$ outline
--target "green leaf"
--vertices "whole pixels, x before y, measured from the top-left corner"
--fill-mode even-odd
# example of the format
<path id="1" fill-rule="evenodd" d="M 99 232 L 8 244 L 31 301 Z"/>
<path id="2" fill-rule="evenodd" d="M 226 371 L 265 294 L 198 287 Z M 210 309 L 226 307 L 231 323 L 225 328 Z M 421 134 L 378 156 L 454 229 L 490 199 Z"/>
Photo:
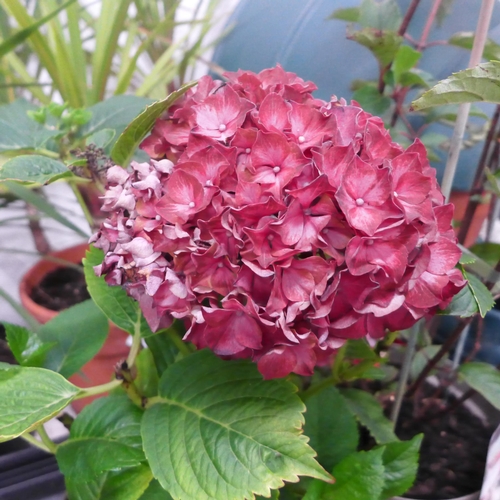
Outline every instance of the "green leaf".
<path id="1" fill-rule="evenodd" d="M 402 19 L 401 13 L 398 5 L 395 0 L 363 0 L 360 9 L 360 13 L 358 21 L 363 27 L 372 28 L 378 30 L 388 30 L 397 31 L 401 23 Z"/>
<path id="2" fill-rule="evenodd" d="M 146 465 L 142 464 L 137 466 L 129 468 L 125 468 L 120 471 L 113 471 L 107 472 L 88 482 L 84 482 L 72 477 L 66 479 L 66 487 L 70 500 L 135 500 L 142 499 L 144 493 L 148 488 L 152 479 L 152 474 L 150 468 Z M 165 499 L 166 492 L 163 490 Z"/>
<path id="3" fill-rule="evenodd" d="M 67 477 L 80 482 L 91 481 L 104 472 L 129 467 L 138 466 L 144 459 L 140 430 L 140 424 L 143 412 L 124 395 L 114 395 L 96 400 L 88 406 L 84 408 L 71 427 L 70 438 L 58 447 L 56 456 L 60 470 Z"/>
<path id="4" fill-rule="evenodd" d="M 426 92 L 418 99 L 412 102 L 412 110 L 420 110 L 435 106 L 446 104 L 453 104 L 471 102 L 479 102 L 483 101 L 487 102 L 500 103 L 500 62 L 495 61 L 491 61 L 453 74 L 445 80 L 441 80 L 438 84 Z"/>
<path id="5" fill-rule="evenodd" d="M 374 450 L 357 452 L 348 456 L 333 469 L 333 474 L 336 480 L 335 484 L 331 485 L 325 485 L 320 489 L 312 483 L 310 487 L 319 490 L 317 495 L 304 498 L 314 500 L 373 500 L 378 499 L 382 492 L 384 487 L 384 470 L 383 459 L 384 447 Z"/>
<path id="6" fill-rule="evenodd" d="M 54 417 L 71 402 L 80 390 L 60 375 L 51 371 L 40 368 L 12 366 L 1 364 L 0 369 L 0 442 L 12 439 L 24 433 L 32 430 L 42 423 L 47 421 Z"/>
<path id="7" fill-rule="evenodd" d="M 53 18 L 60 12 L 66 8 L 76 0 L 70 0 L 63 4 L 53 11 L 28 27 L 18 32 L 0 44 L 0 58 L 4 57 L 8 53 L 12 51 L 27 39 L 41 27 Z"/>
<path id="8" fill-rule="evenodd" d="M 152 128 L 156 120 L 164 112 L 181 96 L 190 88 L 194 86 L 197 82 L 192 82 L 183 86 L 178 90 L 172 93 L 166 98 L 150 105 L 129 124 L 118 139 L 111 152 L 111 157 L 116 163 L 125 167 L 129 164 L 132 157 L 136 149 Z"/>
<path id="9" fill-rule="evenodd" d="M 145 106 L 151 104 L 152 100 L 146 98 L 129 95 L 122 95 L 118 96 L 114 96 L 102 102 L 100 102 L 88 108 L 92 115 L 91 119 L 78 131 L 78 137 L 87 137 L 92 135 L 99 131 L 106 129 L 111 129 L 116 131 L 117 137 L 125 128 L 138 114 L 142 112 Z"/>
<path id="10" fill-rule="evenodd" d="M 358 22 L 360 14 L 360 7 L 353 7 L 351 8 L 347 8 L 337 9 L 326 19 L 335 19 L 350 22 Z"/>
<path id="11" fill-rule="evenodd" d="M 471 50 L 474 42 L 474 32 L 458 32 L 451 36 L 451 38 L 447 41 L 451 45 Z M 488 38 L 485 45 L 483 52 L 483 58 L 487 60 L 500 60 L 500 45 Z"/>
<path id="12" fill-rule="evenodd" d="M 401 84 L 401 79 L 402 75 L 406 73 L 414 67 L 421 57 L 421 53 L 410 47 L 411 46 L 403 45 L 399 47 L 399 48 L 396 54 L 391 68 L 393 72 L 395 82 Z"/>
<path id="13" fill-rule="evenodd" d="M 161 376 L 166 369 L 175 362 L 179 351 L 172 340 L 168 330 L 164 330 L 146 338 L 145 341 L 152 352 L 158 374 Z"/>
<path id="14" fill-rule="evenodd" d="M 451 302 L 448 306 L 442 313 L 443 315 L 458 316 L 464 318 L 469 317 L 475 315 L 479 311 L 477 303 L 475 298 L 470 287 L 467 285 L 457 294 L 453 298 Z"/>
<path id="15" fill-rule="evenodd" d="M 86 144 L 93 144 L 96 146 L 104 149 L 110 144 L 116 135 L 116 131 L 113 129 L 103 129 L 98 131 L 87 137 Z"/>
<path id="16" fill-rule="evenodd" d="M 62 311 L 54 318 L 40 328 L 38 335 L 44 343 L 53 343 L 57 344 L 47 353 L 44 365 L 47 368 L 60 373 L 65 377 L 69 377 L 75 373 L 98 353 L 107 338 L 109 327 L 107 319 L 90 299 Z"/>
<path id="17" fill-rule="evenodd" d="M 357 418 L 360 423 L 367 428 L 378 444 L 383 444 L 398 440 L 392 429 L 392 423 L 384 416 L 382 408 L 380 404 L 374 396 L 364 391 L 356 389 L 343 389 L 339 391 L 344 398 L 348 407 L 353 415 Z"/>
<path id="18" fill-rule="evenodd" d="M 23 366 L 42 367 L 47 353 L 55 344 L 42 342 L 38 335 L 30 331 L 23 327 L 6 323 L 3 323 L 6 331 L 6 337 L 11 350 L 18 363 Z"/>
<path id="19" fill-rule="evenodd" d="M 500 244 L 488 242 L 478 243 L 474 245 L 470 248 L 470 251 L 481 259 L 488 263 L 490 266 L 494 267 L 500 260 Z"/>
<path id="20" fill-rule="evenodd" d="M 345 355 L 348 359 L 358 359 L 376 361 L 378 357 L 374 350 L 371 348 L 365 339 L 349 339 L 347 342 L 347 346 L 346 350 Z"/>
<path id="21" fill-rule="evenodd" d="M 366 111 L 375 115 L 383 115 L 391 105 L 391 99 L 379 93 L 378 89 L 371 85 L 367 85 L 354 92 L 352 98 L 358 102 Z"/>
<path id="22" fill-rule="evenodd" d="M 152 480 L 149 485 L 149 486 L 139 500 L 172 500 L 171 495 L 167 491 L 163 489 L 159 482 L 155 480 Z"/>
<path id="23" fill-rule="evenodd" d="M 463 251 L 466 249 L 462 249 L 462 254 L 459 260 L 459 264 L 465 265 L 468 264 L 472 264 L 477 261 L 477 260 L 476 256 L 471 253 L 467 252 L 469 251 Z M 499 247 L 500 249 L 500 244 Z"/>
<path id="24" fill-rule="evenodd" d="M 137 376 L 134 383 L 138 391 L 142 396 L 149 397 L 156 396 L 158 393 L 158 385 L 159 379 L 157 370 L 155 364 L 153 355 L 150 349 L 142 349 L 136 359 L 135 364 L 137 371 Z"/>
<path id="25" fill-rule="evenodd" d="M 490 364 L 481 362 L 469 362 L 461 365 L 458 371 L 460 378 L 478 392 L 494 406 L 500 410 L 500 372 Z"/>
<path id="26" fill-rule="evenodd" d="M 0 166 L 0 181 L 13 180 L 21 182 L 25 182 L 37 185 L 44 185 L 59 179 L 72 176 L 71 172 L 63 163 L 47 157 L 39 155 L 21 155 L 11 159 Z"/>
<path id="27" fill-rule="evenodd" d="M 409 441 L 400 441 L 389 443 L 384 446 L 384 451 L 382 456 L 384 467 L 384 488 L 379 500 L 381 500 L 398 495 L 404 494 L 414 483 L 418 470 L 419 452 L 421 444 L 423 438 L 423 434 L 419 434 Z"/>
<path id="28" fill-rule="evenodd" d="M 493 308 L 495 304 L 494 298 L 491 293 L 485 285 L 475 276 L 464 271 L 463 272 L 464 276 L 468 281 L 468 285 L 473 295 L 477 305 L 480 315 L 484 318 L 487 312 Z"/>
<path id="29" fill-rule="evenodd" d="M 133 335 L 138 328 L 144 338 L 153 334 L 142 314 L 137 301 L 128 296 L 126 292 L 121 287 L 108 285 L 103 277 L 96 276 L 93 268 L 101 264 L 104 256 L 102 251 L 93 247 L 86 253 L 86 258 L 83 260 L 85 276 L 89 293 L 96 305 L 100 308 L 107 318 L 120 328 Z"/>
<path id="30" fill-rule="evenodd" d="M 399 78 L 399 83 L 404 87 L 410 87 L 419 86 L 425 88 L 429 88 L 431 85 L 432 78 L 430 74 L 420 69 L 416 68 L 412 68 L 411 70 L 402 72 Z"/>
<path id="31" fill-rule="evenodd" d="M 357 421 L 350 411 L 345 401 L 336 388 L 330 387 L 308 398 L 306 403 L 307 409 L 305 416 L 304 434 L 310 438 L 310 445 L 318 454 L 318 461 L 326 470 L 330 470 L 345 457 L 356 451 L 359 439 L 359 433 Z"/>
<path id="32" fill-rule="evenodd" d="M 353 40 L 371 50 L 383 68 L 392 62 L 403 40 L 397 33 L 389 31 L 385 32 L 370 28 L 364 28 L 364 29 L 350 33 L 348 38 Z"/>
<path id="33" fill-rule="evenodd" d="M 72 230 L 85 238 L 88 238 L 88 234 L 83 231 L 62 215 L 43 197 L 32 190 L 27 188 L 21 184 L 11 181 L 5 181 L 4 184 L 13 194 L 34 206 L 40 211 L 46 215 Z"/>
<path id="34" fill-rule="evenodd" d="M 57 136 L 60 132 L 59 130 L 49 129 L 33 120 L 28 116 L 27 112 L 39 109 L 25 100 L 19 99 L 8 105 L 0 106 L 0 152 L 22 150 L 27 150 L 40 148 L 52 137 Z"/>
<path id="35" fill-rule="evenodd" d="M 271 489 L 283 487 L 283 481 L 297 481 L 299 475 L 306 475 L 330 481 L 332 477 L 322 469 L 314 459 L 314 452 L 307 444 L 307 438 L 301 435 L 304 405 L 295 394 L 296 387 L 284 380 L 263 380 L 255 365 L 247 361 L 223 361 L 207 350 L 198 351 L 170 366 L 160 379 L 160 397 L 157 403 L 147 409 L 142 422 L 142 431 L 144 450 L 154 475 L 165 489 L 176 499 L 207 500 L 217 498 L 230 498 L 234 500 L 251 498 L 253 493 L 268 496 Z"/>

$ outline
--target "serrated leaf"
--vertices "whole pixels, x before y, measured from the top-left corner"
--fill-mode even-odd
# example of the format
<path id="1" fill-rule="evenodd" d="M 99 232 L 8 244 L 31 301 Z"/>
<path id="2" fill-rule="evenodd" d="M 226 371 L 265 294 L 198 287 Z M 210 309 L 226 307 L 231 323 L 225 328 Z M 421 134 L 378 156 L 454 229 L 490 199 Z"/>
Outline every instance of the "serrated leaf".
<path id="1" fill-rule="evenodd" d="M 6 105 L 0 106 L 0 152 L 33 149 L 41 148 L 50 138 L 59 134 L 60 130 L 49 129 L 29 118 L 27 112 L 39 109 L 25 100 L 19 99 L 10 104 Z"/>
<path id="2" fill-rule="evenodd" d="M 348 407 L 345 401 L 336 388 L 330 387 L 308 398 L 306 402 L 307 409 L 305 419 L 304 434 L 310 438 L 310 445 L 318 454 L 318 461 L 326 470 L 330 470 L 345 457 L 356 451 L 359 440 L 359 432 L 357 422 Z"/>
<path id="3" fill-rule="evenodd" d="M 107 318 L 119 327 L 133 335 L 138 327 L 142 336 L 146 337 L 153 334 L 142 314 L 137 301 L 128 296 L 126 292 L 121 287 L 108 285 L 103 277 L 96 276 L 93 268 L 102 263 L 104 253 L 97 248 L 91 247 L 86 253 L 86 257 L 83 261 L 85 277 L 89 293 L 96 305 L 100 308 Z"/>
<path id="4" fill-rule="evenodd" d="M 374 396 L 367 392 L 356 389 L 341 389 L 340 392 L 344 398 L 351 412 L 358 420 L 361 424 L 367 428 L 378 444 L 383 444 L 398 440 L 392 429 L 392 423 L 384 416 L 382 408 L 380 404 Z"/>
<path id="5" fill-rule="evenodd" d="M 32 430 L 40 424 L 49 420 L 55 416 L 73 400 L 80 390 L 60 375 L 51 371 L 40 368 L 13 366 L 2 364 L 0 368 L 0 441 L 6 441 Z"/>
<path id="6" fill-rule="evenodd" d="M 129 164 L 132 157 L 136 149 L 152 128 L 157 118 L 165 111 L 181 96 L 190 88 L 194 86 L 197 82 L 192 82 L 183 86 L 176 91 L 171 93 L 167 98 L 156 102 L 150 105 L 131 122 L 120 136 L 112 149 L 111 156 L 114 162 L 125 167 Z"/>
<path id="7" fill-rule="evenodd" d="M 380 500 L 384 500 L 391 497 L 405 493 L 414 483 L 418 470 L 419 452 L 423 436 L 424 435 L 420 434 L 408 441 L 400 441 L 389 443 L 384 446 L 384 451 L 382 456 L 384 468 L 383 478 L 384 480 L 384 485 Z"/>
<path id="8" fill-rule="evenodd" d="M 40 328 L 38 335 L 43 342 L 55 344 L 48 353 L 44 362 L 44 367 L 57 372 L 66 377 L 70 377 L 95 356 L 102 347 L 108 335 L 109 327 L 107 319 L 90 299 L 62 311 L 54 318 Z"/>
<path id="9" fill-rule="evenodd" d="M 326 19 L 335 19 L 350 22 L 358 22 L 360 14 L 360 7 L 353 7 L 351 8 L 345 8 L 337 9 Z"/>
<path id="10" fill-rule="evenodd" d="M 384 484 L 384 471 L 383 458 L 384 446 L 383 448 L 367 451 L 363 451 L 351 454 L 339 463 L 333 470 L 333 474 L 336 479 L 335 484 L 329 485 L 324 484 L 318 485 L 318 481 L 314 481 L 308 489 L 316 489 L 316 494 L 304 497 L 308 500 L 373 500 L 378 499 L 383 490 Z"/>
<path id="11" fill-rule="evenodd" d="M 455 46 L 471 50 L 474 42 L 474 32 L 458 32 L 453 35 L 449 38 L 448 43 Z M 487 60 L 500 60 L 500 45 L 488 38 L 486 41 L 483 52 L 483 58 Z"/>
<path id="12" fill-rule="evenodd" d="M 65 177 L 69 177 L 73 175 L 63 163 L 47 157 L 39 155 L 21 155 L 11 159 L 0 166 L 0 181 L 11 180 L 28 183 L 41 186 Z"/>
<path id="13" fill-rule="evenodd" d="M 371 348 L 365 339 L 348 339 L 347 344 L 345 355 L 348 359 L 357 359 L 370 360 L 374 361 L 378 359 L 378 357 L 374 350 Z"/>
<path id="14" fill-rule="evenodd" d="M 65 476 L 81 482 L 92 481 L 104 472 L 139 465 L 144 459 L 140 434 L 140 424 L 143 412 L 124 395 L 114 395 L 94 401 L 91 405 L 84 408 L 71 427 L 70 439 L 59 446 L 56 455 L 59 467 Z"/>
<path id="15" fill-rule="evenodd" d="M 478 392 L 494 406 L 500 410 L 500 372 L 490 364 L 481 362 L 469 362 L 461 365 L 458 371 L 460 378 Z"/>
<path id="16" fill-rule="evenodd" d="M 394 78 L 395 82 L 401 84 L 401 76 L 405 73 L 411 70 L 419 60 L 421 56 L 421 52 L 419 52 L 407 45 L 403 45 L 399 47 L 393 62 L 391 68 L 394 74 Z"/>
<path id="17" fill-rule="evenodd" d="M 426 92 L 418 99 L 412 102 L 412 110 L 420 110 L 435 106 L 446 104 L 454 104 L 476 102 L 487 102 L 500 103 L 500 62 L 494 61 L 481 64 L 472 68 L 455 73 L 443 80 Z"/>
<path id="18" fill-rule="evenodd" d="M 363 109 L 370 113 L 377 115 L 382 115 L 391 106 L 391 99 L 385 96 L 380 94 L 377 88 L 371 85 L 367 85 L 354 92 L 352 98 L 360 104 Z"/>
<path id="19" fill-rule="evenodd" d="M 3 323 L 6 331 L 6 338 L 9 346 L 15 358 L 19 364 L 23 366 L 42 367 L 47 353 L 55 344 L 53 343 L 45 343 L 40 339 L 36 333 L 30 331 L 23 327 L 6 323 Z"/>
<path id="20" fill-rule="evenodd" d="M 364 28 L 364 29 L 350 33 L 348 37 L 371 50 L 383 68 L 392 62 L 403 40 L 397 33 L 390 31 L 382 31 L 370 28 Z"/>
<path id="21" fill-rule="evenodd" d="M 67 478 L 65 482 L 69 500 L 134 500 L 145 499 L 144 494 L 149 487 L 152 477 L 151 471 L 147 465 L 142 464 L 135 467 L 126 468 L 120 471 L 115 471 L 106 472 L 90 482 L 79 481 L 78 478 Z M 160 500 L 166 500 L 171 497 L 162 489 L 164 495 Z"/>
<path id="22" fill-rule="evenodd" d="M 378 30 L 388 30 L 397 31 L 402 21 L 401 12 L 397 3 L 395 0 L 362 0 L 358 22 L 364 27 L 372 28 Z"/>
<path id="23" fill-rule="evenodd" d="M 494 307 L 495 303 L 494 299 L 491 293 L 485 285 L 475 276 L 464 271 L 463 272 L 464 276 L 468 281 L 468 286 L 472 293 L 477 304 L 478 311 L 483 318 L 489 310 L 490 310 Z"/>
<path id="24" fill-rule="evenodd" d="M 152 480 L 144 493 L 139 500 L 172 500 L 171 495 L 165 490 L 161 487 L 160 483 L 156 480 Z"/>
<path id="25" fill-rule="evenodd" d="M 482 243 L 478 243 L 474 245 L 470 248 L 470 251 L 481 259 L 488 263 L 490 266 L 494 267 L 500 260 L 500 244 L 496 243 L 488 242 L 484 242 Z"/>
<path id="26" fill-rule="evenodd" d="M 304 406 L 295 393 L 296 387 L 284 380 L 263 380 L 255 365 L 247 361 L 223 361 L 206 349 L 194 353 L 169 367 L 160 380 L 160 401 L 147 409 L 142 422 L 142 434 L 145 453 L 155 477 L 174 499 L 199 500 L 230 498 L 235 500 L 252 498 L 254 493 L 268 497 L 271 489 L 283 487 L 283 481 L 297 482 L 299 475 L 307 475 L 328 481 L 332 479 L 314 459 L 314 451 L 307 444 L 307 438 L 301 435 Z"/>
<path id="27" fill-rule="evenodd" d="M 479 311 L 476 300 L 469 286 L 465 286 L 459 293 L 454 296 L 451 302 L 448 306 L 442 313 L 443 315 L 458 316 L 464 318 L 472 316 Z"/>

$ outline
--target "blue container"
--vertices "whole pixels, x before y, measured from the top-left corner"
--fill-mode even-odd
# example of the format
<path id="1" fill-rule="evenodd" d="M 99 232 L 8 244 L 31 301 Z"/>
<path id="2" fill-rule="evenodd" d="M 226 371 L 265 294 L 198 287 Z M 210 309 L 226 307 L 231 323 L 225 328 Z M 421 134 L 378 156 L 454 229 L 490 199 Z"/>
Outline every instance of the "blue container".
<path id="1" fill-rule="evenodd" d="M 306 80 L 313 80 L 318 87 L 317 97 L 328 100 L 332 94 L 348 99 L 352 97 L 351 84 L 354 79 L 376 80 L 378 73 L 378 65 L 369 50 L 346 38 L 346 22 L 326 19 L 336 9 L 360 6 L 361 0 L 259 0 L 241 0 L 228 23 L 233 29 L 216 48 L 213 59 L 217 64 L 230 71 L 241 69 L 257 72 L 280 63 L 286 70 L 296 73 Z M 437 40 L 448 40 L 452 34 L 461 31 L 475 31 L 481 0 L 454 0 L 450 12 L 439 27 L 434 26 L 428 41 Z M 439 45 L 427 48 L 418 66 L 440 79 L 468 66 L 470 52 L 456 47 Z M 459 163 L 455 189 L 465 191 L 470 188 L 481 149 L 481 144 L 462 152 Z M 433 2 L 427 1 L 420 3 L 407 32 L 415 39 L 419 38 Z M 496 2 L 489 36 L 500 43 L 500 5 Z M 451 136 L 451 128 L 439 125 L 431 127 L 434 132 L 444 133 Z M 411 0 L 397 0 L 402 12 L 406 12 Z M 440 177 L 445 166 L 441 162 L 435 165 Z M 482 105 L 483 109 L 491 114 L 492 106 Z"/>

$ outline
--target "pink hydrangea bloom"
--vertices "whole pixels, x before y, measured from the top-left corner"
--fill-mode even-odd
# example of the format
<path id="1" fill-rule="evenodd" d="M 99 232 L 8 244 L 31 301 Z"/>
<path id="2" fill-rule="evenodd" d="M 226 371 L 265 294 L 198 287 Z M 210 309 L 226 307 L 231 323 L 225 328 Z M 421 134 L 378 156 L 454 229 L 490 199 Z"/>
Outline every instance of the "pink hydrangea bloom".
<path id="1" fill-rule="evenodd" d="M 362 110 L 355 101 L 350 104 L 334 98 L 328 103 L 312 97 L 315 86 L 278 67 L 256 74 L 242 71 L 227 74 L 225 83 L 204 77 L 161 118 L 141 147 L 153 158 L 149 163 L 133 163 L 128 171 L 113 167 L 108 172 L 108 186 L 103 208 L 112 213 L 92 241 L 106 252 L 104 263 L 95 270 L 111 284 L 123 286 L 139 303 L 153 331 L 166 326 L 176 317 L 187 325 L 186 340 L 228 358 L 252 358 L 266 378 L 282 377 L 292 372 L 310 376 L 315 366 L 328 363 L 337 349 L 349 338 L 381 338 L 386 332 L 410 327 L 418 320 L 446 306 L 465 283 L 455 266 L 460 256 L 451 224 L 452 206 L 446 206 L 419 140 L 406 150 L 392 141 L 381 120 Z"/>

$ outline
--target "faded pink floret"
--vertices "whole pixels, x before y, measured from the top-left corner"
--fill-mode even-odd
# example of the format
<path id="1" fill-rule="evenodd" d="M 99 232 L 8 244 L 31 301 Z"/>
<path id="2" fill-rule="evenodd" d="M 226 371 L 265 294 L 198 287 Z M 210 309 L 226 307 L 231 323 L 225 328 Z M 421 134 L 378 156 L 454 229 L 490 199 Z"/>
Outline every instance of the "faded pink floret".
<path id="1" fill-rule="evenodd" d="M 184 338 L 224 358 L 253 358 L 265 378 L 283 377 L 292 372 L 311 376 L 315 366 L 327 364 L 346 339 L 369 337 L 376 340 L 390 331 L 411 327 L 417 320 L 445 307 L 465 283 L 455 266 L 460 256 L 451 224 L 453 206 L 445 205 L 434 173 L 418 140 L 406 150 L 392 141 L 382 122 L 357 106 L 334 97 L 327 103 L 311 96 L 316 87 L 278 66 L 257 74 L 241 71 L 227 74 L 225 83 L 204 77 L 158 120 L 142 146 L 153 159 L 148 163 L 132 163 L 128 171 L 115 166 L 108 170 L 108 185 L 103 208 L 111 214 L 91 241 L 106 252 L 104 262 L 95 269 L 111 284 L 123 286 L 139 303 L 153 331 L 167 326 L 177 317 L 189 327 Z"/>

